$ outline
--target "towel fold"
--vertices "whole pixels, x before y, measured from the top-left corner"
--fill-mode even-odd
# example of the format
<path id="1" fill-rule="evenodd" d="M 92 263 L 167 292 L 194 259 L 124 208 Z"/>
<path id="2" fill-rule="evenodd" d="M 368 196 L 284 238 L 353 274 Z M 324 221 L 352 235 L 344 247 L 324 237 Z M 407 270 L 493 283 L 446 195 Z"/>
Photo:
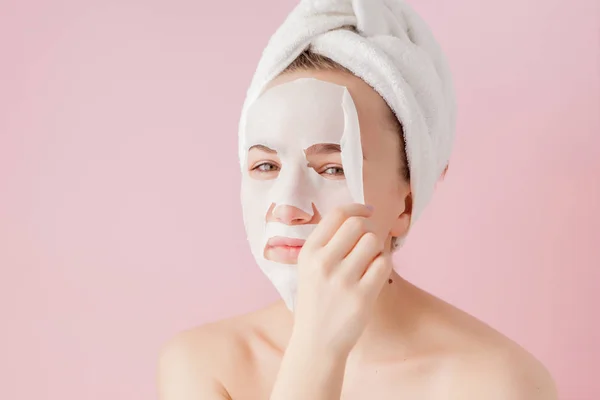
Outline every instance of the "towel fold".
<path id="1" fill-rule="evenodd" d="M 427 25 L 409 5 L 400 0 L 301 0 L 270 39 L 262 55 L 250 85 L 242 110 L 240 122 L 240 136 L 243 132 L 246 110 L 261 93 L 267 84 L 276 77 L 305 50 L 310 47 L 311 51 L 327 57 L 347 68 L 376 90 L 392 109 L 403 127 L 413 200 L 411 226 L 416 221 L 431 198 L 437 181 L 448 164 L 454 140 L 456 113 L 455 96 L 450 72 L 445 56 Z M 341 28 L 352 25 L 358 32 Z"/>

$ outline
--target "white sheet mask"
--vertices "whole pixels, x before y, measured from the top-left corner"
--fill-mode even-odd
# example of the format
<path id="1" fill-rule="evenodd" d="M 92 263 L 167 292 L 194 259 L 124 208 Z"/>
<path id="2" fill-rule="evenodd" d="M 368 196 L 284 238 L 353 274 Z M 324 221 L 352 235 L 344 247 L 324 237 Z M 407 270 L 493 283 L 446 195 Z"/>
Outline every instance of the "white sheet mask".
<path id="1" fill-rule="evenodd" d="M 337 206 L 349 203 L 364 203 L 362 164 L 363 160 L 358 115 L 350 93 L 345 87 L 312 78 L 303 78 L 275 86 L 264 92 L 247 110 L 240 138 L 240 160 L 242 168 L 242 186 L 241 195 L 245 227 L 252 253 L 260 267 L 277 289 L 289 309 L 293 311 L 297 287 L 297 265 L 279 263 L 265 258 L 265 248 L 269 239 L 276 236 L 306 240 L 317 224 L 288 225 L 281 222 L 267 222 L 267 213 L 275 211 L 278 206 L 286 205 L 295 207 L 312 216 L 314 207 L 322 217 Z M 334 179 L 325 177 L 309 166 L 305 153 L 308 148 L 318 144 L 336 144 L 341 146 L 341 158 L 345 179 Z M 262 145 L 276 151 L 280 169 L 274 179 L 261 180 L 251 176 L 251 167 L 248 163 L 248 151 L 254 145 Z"/>

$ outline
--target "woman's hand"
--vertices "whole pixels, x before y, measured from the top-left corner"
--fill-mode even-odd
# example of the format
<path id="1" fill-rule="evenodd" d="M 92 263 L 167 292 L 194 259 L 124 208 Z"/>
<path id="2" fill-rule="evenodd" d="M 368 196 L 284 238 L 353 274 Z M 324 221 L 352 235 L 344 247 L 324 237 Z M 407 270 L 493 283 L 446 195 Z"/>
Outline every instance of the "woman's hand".
<path id="1" fill-rule="evenodd" d="M 392 264 L 384 254 L 384 240 L 376 236 L 372 222 L 369 218 L 373 212 L 367 207 L 360 204 L 349 204 L 341 207 L 326 215 L 305 243 L 298 257 L 298 290 L 294 314 L 294 325 L 292 341 L 299 343 L 310 351 L 323 351 L 346 357 L 361 335 L 367 323 L 370 312 L 384 284 L 390 276 Z"/>

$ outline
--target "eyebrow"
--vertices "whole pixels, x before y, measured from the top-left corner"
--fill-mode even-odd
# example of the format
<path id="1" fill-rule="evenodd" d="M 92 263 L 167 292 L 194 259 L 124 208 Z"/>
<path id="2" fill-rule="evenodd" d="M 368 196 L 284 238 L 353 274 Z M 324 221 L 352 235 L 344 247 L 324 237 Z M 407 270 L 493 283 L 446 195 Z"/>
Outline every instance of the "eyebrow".
<path id="1" fill-rule="evenodd" d="M 341 152 L 341 148 L 339 144 L 325 143 L 323 144 L 317 144 L 311 146 L 304 151 L 306 156 L 326 154 L 330 154 L 337 153 Z"/>
<path id="2" fill-rule="evenodd" d="M 341 147 L 339 144 L 327 143 L 322 144 L 317 144 L 311 146 L 305 150 L 305 156 L 340 153 L 341 151 Z M 248 151 L 254 149 L 263 151 L 272 154 L 277 154 L 277 151 L 266 146 L 261 144 L 257 144 L 250 147 Z M 363 159 L 367 160 L 366 159 L 363 152 Z"/>
<path id="3" fill-rule="evenodd" d="M 340 145 L 331 143 L 324 143 L 322 144 L 316 144 L 311 146 L 305 150 L 306 157 L 307 156 L 319 154 L 327 154 L 338 153 L 342 151 Z M 249 151 L 253 149 L 264 151 L 268 153 L 276 154 L 278 152 L 264 145 L 257 144 L 250 147 Z"/>
<path id="4" fill-rule="evenodd" d="M 248 150 L 249 151 L 253 149 L 259 150 L 272 154 L 277 154 L 277 151 L 270 148 L 266 146 L 259 144 L 258 144 L 250 147 Z"/>

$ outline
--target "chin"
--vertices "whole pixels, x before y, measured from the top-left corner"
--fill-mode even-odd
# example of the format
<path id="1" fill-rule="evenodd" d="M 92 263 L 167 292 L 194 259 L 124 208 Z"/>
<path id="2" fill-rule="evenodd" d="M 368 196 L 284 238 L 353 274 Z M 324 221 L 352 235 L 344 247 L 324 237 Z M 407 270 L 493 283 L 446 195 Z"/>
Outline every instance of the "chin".
<path id="1" fill-rule="evenodd" d="M 297 257 L 293 256 L 284 255 L 276 254 L 276 252 L 271 250 L 266 250 L 264 256 L 265 259 L 269 261 L 275 262 L 280 264 L 291 265 L 296 265 L 298 260 L 297 261 Z"/>

